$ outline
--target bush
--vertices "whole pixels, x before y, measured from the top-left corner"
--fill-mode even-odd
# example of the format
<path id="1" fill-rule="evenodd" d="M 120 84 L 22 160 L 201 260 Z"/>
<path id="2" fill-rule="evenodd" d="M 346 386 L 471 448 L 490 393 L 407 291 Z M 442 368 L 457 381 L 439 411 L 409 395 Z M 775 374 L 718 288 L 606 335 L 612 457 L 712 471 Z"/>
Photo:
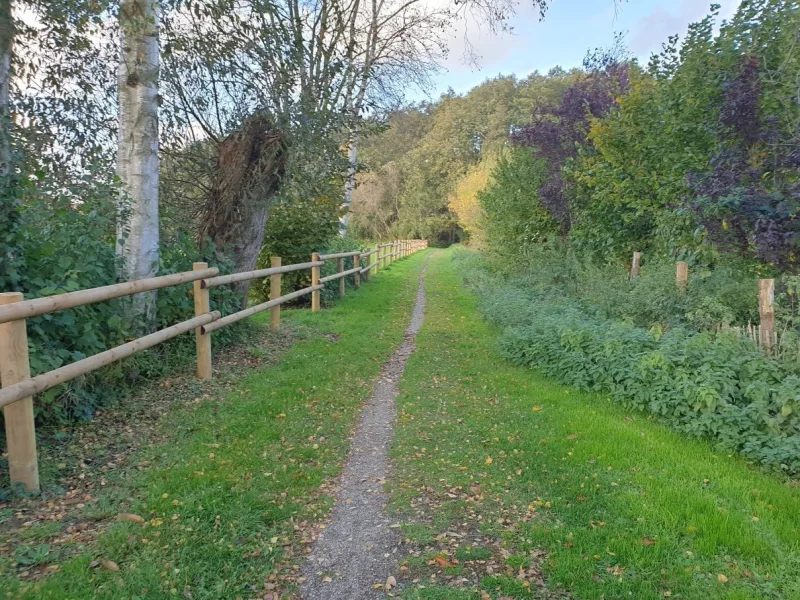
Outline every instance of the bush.
<path id="1" fill-rule="evenodd" d="M 472 259 L 465 263 L 468 282 L 479 296 L 483 313 L 502 328 L 500 346 L 503 354 L 517 364 L 534 367 L 546 375 L 583 390 L 607 393 L 617 402 L 652 413 L 686 434 L 712 439 L 727 451 L 738 451 L 751 460 L 795 474 L 800 473 L 800 374 L 794 365 L 767 357 L 750 341 L 730 333 L 695 332 L 683 327 L 676 327 L 664 332 L 661 328 L 648 329 L 588 312 L 572 298 L 543 295 L 526 289 L 523 282 L 500 279 Z"/>
<path id="2" fill-rule="evenodd" d="M 15 271 L 19 276 L 0 275 L 5 290 L 22 292 L 26 298 L 42 297 L 117 283 L 118 264 L 114 251 L 115 211 L 112 198 L 116 193 L 114 189 L 95 186 L 93 195 L 86 195 L 83 204 L 76 204 L 69 196 L 44 204 L 33 195 L 22 204 L 12 244 L 17 248 Z M 31 375 L 40 374 L 77 361 L 124 343 L 130 339 L 132 328 L 125 318 L 126 297 L 27 319 Z M 194 358 L 194 343 L 189 336 L 182 336 L 148 351 L 71 381 L 41 394 L 34 404 L 38 422 L 59 423 L 91 418 L 96 408 L 122 395 L 131 383 L 160 375 Z M 187 235 L 165 232 L 160 269 L 160 275 L 189 270 L 204 254 Z M 158 291 L 158 329 L 194 317 L 191 286 L 183 285 Z M 235 301 L 229 290 L 222 287 L 212 290 L 212 309 L 231 312 Z M 209 262 L 225 272 L 230 264 L 211 247 L 207 247 L 205 253 Z M 236 329 L 227 328 L 215 336 L 215 343 L 224 344 L 237 335 Z"/>
<path id="3" fill-rule="evenodd" d="M 295 199 L 278 202 L 272 207 L 263 245 L 258 262 L 258 269 L 270 268 L 270 256 L 280 256 L 284 265 L 309 262 L 313 252 L 327 254 L 364 250 L 364 245 L 352 238 L 339 236 L 339 205 L 330 200 L 324 198 L 306 201 Z M 311 269 L 283 274 L 282 279 L 282 293 L 287 294 L 311 285 Z M 251 289 L 252 302 L 262 303 L 269 299 L 269 278 L 255 283 Z M 332 304 L 338 296 L 338 281 L 328 283 L 321 293 L 323 303 Z M 337 260 L 329 260 L 321 269 L 321 278 L 337 272 Z M 345 270 L 353 269 L 353 259 L 348 257 L 345 261 Z M 355 287 L 353 275 L 346 277 L 347 288 Z M 310 303 L 310 295 L 297 300 L 304 304 Z"/>

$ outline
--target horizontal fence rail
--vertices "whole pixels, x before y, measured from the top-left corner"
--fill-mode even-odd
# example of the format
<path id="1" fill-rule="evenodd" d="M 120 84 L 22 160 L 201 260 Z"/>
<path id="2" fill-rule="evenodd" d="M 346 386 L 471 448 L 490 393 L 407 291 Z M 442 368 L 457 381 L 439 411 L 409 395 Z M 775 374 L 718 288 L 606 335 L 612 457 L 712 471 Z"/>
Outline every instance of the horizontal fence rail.
<path id="1" fill-rule="evenodd" d="M 208 334 L 215 330 L 261 312 L 289 301 L 296 299 L 320 289 L 325 286 L 311 286 L 266 302 L 237 312 L 217 320 L 201 328 L 202 334 Z"/>
<path id="2" fill-rule="evenodd" d="M 192 271 L 89 289 L 8 304 L 0 307 L 0 324 L 41 315 L 127 296 L 192 282 L 199 279 L 216 276 L 219 272 L 217 268 L 209 268 L 202 271 Z"/>
<path id="3" fill-rule="evenodd" d="M 280 308 L 283 303 L 311 294 L 313 311 L 320 311 L 320 293 L 327 283 L 338 279 L 340 296 L 344 296 L 346 277 L 353 275 L 356 289 L 360 286 L 362 274 L 368 282 L 372 273 L 389 266 L 396 260 L 427 248 L 426 240 L 397 240 L 376 245 L 374 249 L 326 254 L 313 253 L 309 262 L 283 266 L 280 257 L 271 257 L 271 268 L 219 276 L 219 270 L 203 262 L 195 263 L 192 271 L 27 300 L 19 293 L 0 293 L 0 407 L 4 412 L 11 484 L 21 483 L 27 490 L 39 490 L 39 479 L 33 404 L 34 396 L 75 378 L 116 362 L 190 331 L 195 330 L 198 379 L 205 380 L 212 378 L 211 332 L 266 310 L 270 310 L 270 330 L 277 331 L 280 325 Z M 193 283 L 195 317 L 89 357 L 34 377 L 30 376 L 26 319 L 50 313 L 179 285 Z M 210 310 L 210 288 L 239 282 L 270 278 L 270 300 L 225 316 Z M 281 274 L 303 270 L 311 270 L 311 286 L 281 295 Z M 337 260 L 337 273 L 320 278 L 320 270 L 327 260 Z M 353 268 L 345 270 L 344 259 L 353 259 Z"/>
<path id="4" fill-rule="evenodd" d="M 203 279 L 202 284 L 202 288 L 210 288 L 248 280 L 264 278 L 273 275 L 308 269 L 317 266 L 321 266 L 325 263 L 321 262 L 317 262 L 303 263 L 259 270 L 215 277 L 211 279 Z"/>

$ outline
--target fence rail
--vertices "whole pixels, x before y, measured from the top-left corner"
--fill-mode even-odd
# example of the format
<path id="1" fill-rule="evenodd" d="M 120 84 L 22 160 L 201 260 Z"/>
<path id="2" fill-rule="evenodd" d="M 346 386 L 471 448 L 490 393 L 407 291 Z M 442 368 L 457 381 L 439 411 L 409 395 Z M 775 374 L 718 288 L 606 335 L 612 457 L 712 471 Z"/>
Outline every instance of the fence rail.
<path id="1" fill-rule="evenodd" d="M 11 485 L 21 483 L 27 490 L 39 490 L 39 479 L 33 404 L 33 396 L 65 382 L 123 359 L 187 332 L 195 330 L 197 357 L 197 374 L 199 379 L 206 380 L 212 378 L 211 332 L 266 310 L 271 310 L 270 329 L 277 330 L 280 324 L 280 305 L 311 293 L 313 311 L 320 311 L 320 292 L 327 283 L 338 279 L 340 295 L 344 297 L 346 277 L 353 275 L 356 288 L 360 286 L 362 273 L 368 281 L 374 268 L 376 274 L 396 260 L 427 248 L 425 240 L 397 240 L 377 245 L 374 250 L 335 253 L 324 255 L 314 252 L 310 262 L 282 266 L 280 257 L 271 257 L 271 268 L 219 276 L 219 270 L 201 262 L 195 263 L 192 271 L 27 300 L 19 293 L 0 293 L 0 405 L 4 413 Z M 92 356 L 34 377 L 30 377 L 26 319 L 72 308 L 193 282 L 195 317 Z M 270 301 L 224 316 L 210 309 L 210 288 L 255 279 L 262 279 L 270 277 Z M 312 285 L 281 296 L 281 274 L 311 269 Z M 320 269 L 327 260 L 337 260 L 336 274 L 320 278 Z M 344 270 L 345 258 L 353 258 L 353 268 Z"/>

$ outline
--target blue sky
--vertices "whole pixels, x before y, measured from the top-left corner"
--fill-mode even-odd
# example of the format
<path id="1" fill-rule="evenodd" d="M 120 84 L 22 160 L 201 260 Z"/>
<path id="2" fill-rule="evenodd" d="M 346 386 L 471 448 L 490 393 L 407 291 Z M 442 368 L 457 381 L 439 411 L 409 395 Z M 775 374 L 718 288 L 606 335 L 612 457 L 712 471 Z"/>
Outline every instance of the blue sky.
<path id="1" fill-rule="evenodd" d="M 536 70 L 544 73 L 556 65 L 568 68 L 580 65 L 588 49 L 611 46 L 616 32 L 623 32 L 630 51 L 645 63 L 651 53 L 658 51 L 671 34 L 684 34 L 688 24 L 702 19 L 709 11 L 711 0 L 630 0 L 618 2 L 616 9 L 612 0 L 554 0 L 545 20 L 540 22 L 537 11 L 532 8 L 529 0 L 520 0 L 516 17 L 512 21 L 513 33 L 496 36 L 484 31 L 475 23 L 465 22 L 452 36 L 449 56 L 445 64 L 445 70 L 436 77 L 431 96 L 435 98 L 450 87 L 459 93 L 464 93 L 487 78 L 502 74 L 515 74 L 522 77 Z M 480 57 L 478 69 L 464 63 L 464 38 L 465 27 L 470 41 Z M 740 0 L 716 0 L 722 7 L 721 14 L 723 18 L 731 17 Z"/>

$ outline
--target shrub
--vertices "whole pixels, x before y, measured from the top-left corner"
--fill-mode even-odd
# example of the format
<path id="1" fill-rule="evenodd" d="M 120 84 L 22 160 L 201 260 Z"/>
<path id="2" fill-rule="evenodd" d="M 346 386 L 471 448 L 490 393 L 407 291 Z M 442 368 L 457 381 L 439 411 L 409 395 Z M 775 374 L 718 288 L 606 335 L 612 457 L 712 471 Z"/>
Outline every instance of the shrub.
<path id="1" fill-rule="evenodd" d="M 95 186 L 93 195 L 85 196 L 83 203 L 77 204 L 68 195 L 45 204 L 32 194 L 21 207 L 12 242 L 17 249 L 15 264 L 16 277 L 0 277 L 5 290 L 20 291 L 29 299 L 117 283 L 118 264 L 114 251 L 115 214 L 112 199 L 115 189 Z M 132 328 L 125 318 L 126 297 L 27 319 L 31 375 L 43 373 L 98 353 L 128 341 Z M 194 358 L 194 344 L 189 336 L 182 336 L 148 351 L 71 381 L 41 394 L 35 401 L 36 418 L 41 422 L 58 423 L 90 418 L 96 408 L 120 396 L 132 382 L 160 375 Z M 208 261 L 225 272 L 231 265 L 210 246 L 202 252 L 187 234 L 165 232 L 160 269 L 161 275 L 193 269 L 191 265 L 205 254 Z M 194 311 L 190 285 L 183 285 L 158 291 L 158 327 L 162 328 L 193 317 Z M 227 288 L 220 287 L 212 291 L 212 309 L 232 312 L 234 299 Z M 216 343 L 225 344 L 238 334 L 236 329 L 227 328 L 215 336 Z"/>
<path id="2" fill-rule="evenodd" d="M 730 333 L 695 332 L 683 327 L 649 329 L 588 312 L 574 298 L 536 293 L 518 281 L 500 279 L 471 258 L 465 265 L 468 283 L 479 295 L 481 311 L 502 328 L 500 343 L 502 353 L 515 363 L 536 368 L 546 375 L 583 390 L 607 393 L 617 402 L 654 414 L 688 435 L 713 439 L 723 450 L 741 452 L 748 459 L 795 474 L 800 473 L 800 374 L 794 365 L 767 357 L 750 341 Z"/>

